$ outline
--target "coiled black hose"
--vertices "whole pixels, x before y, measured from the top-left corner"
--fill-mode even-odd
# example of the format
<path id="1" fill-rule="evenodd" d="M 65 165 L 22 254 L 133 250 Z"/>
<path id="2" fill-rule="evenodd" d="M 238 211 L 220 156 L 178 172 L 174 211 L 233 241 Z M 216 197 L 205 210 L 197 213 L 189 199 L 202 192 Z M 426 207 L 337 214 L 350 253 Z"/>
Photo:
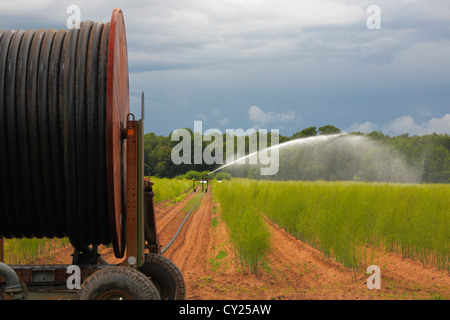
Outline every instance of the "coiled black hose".
<path id="1" fill-rule="evenodd" d="M 41 238 L 68 237 L 75 248 L 111 243 L 107 195 L 106 160 L 106 98 L 108 47 L 110 23 L 96 23 L 88 21 L 81 24 L 81 29 L 61 30 L 0 30 L 0 236 L 7 238 Z"/>

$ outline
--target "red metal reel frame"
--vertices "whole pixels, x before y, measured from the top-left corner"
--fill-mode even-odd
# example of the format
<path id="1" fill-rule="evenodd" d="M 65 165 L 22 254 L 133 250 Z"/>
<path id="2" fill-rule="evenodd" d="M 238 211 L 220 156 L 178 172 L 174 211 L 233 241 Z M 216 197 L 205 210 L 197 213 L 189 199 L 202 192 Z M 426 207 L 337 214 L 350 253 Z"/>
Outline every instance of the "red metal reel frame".
<path id="1" fill-rule="evenodd" d="M 125 249 L 125 230 L 124 226 L 126 217 L 126 154 L 126 141 L 122 135 L 122 129 L 127 127 L 127 116 L 129 112 L 129 87 L 128 66 L 127 47 L 125 27 L 122 10 L 118 9 L 114 9 L 112 14 L 111 21 L 108 48 L 107 85 L 106 114 L 106 146 L 107 168 L 108 198 L 108 206 L 111 230 L 111 235 L 115 256 L 122 259 Z"/>

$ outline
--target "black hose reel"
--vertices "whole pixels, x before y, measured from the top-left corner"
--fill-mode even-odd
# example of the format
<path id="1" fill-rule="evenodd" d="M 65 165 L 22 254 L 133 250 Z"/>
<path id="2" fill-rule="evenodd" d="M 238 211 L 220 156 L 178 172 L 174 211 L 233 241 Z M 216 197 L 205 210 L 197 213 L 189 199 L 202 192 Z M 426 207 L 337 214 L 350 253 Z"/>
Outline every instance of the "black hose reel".
<path id="1" fill-rule="evenodd" d="M 124 229 L 122 223 L 124 218 L 126 155 L 126 140 L 122 139 L 122 132 L 129 110 L 128 65 L 125 29 L 122 12 L 116 8 L 109 23 L 87 21 L 82 23 L 80 29 L 62 30 L 0 30 L 0 237 L 11 238 L 57 238 L 67 237 L 76 249 L 112 243 L 116 257 L 122 257 L 124 252 Z"/>

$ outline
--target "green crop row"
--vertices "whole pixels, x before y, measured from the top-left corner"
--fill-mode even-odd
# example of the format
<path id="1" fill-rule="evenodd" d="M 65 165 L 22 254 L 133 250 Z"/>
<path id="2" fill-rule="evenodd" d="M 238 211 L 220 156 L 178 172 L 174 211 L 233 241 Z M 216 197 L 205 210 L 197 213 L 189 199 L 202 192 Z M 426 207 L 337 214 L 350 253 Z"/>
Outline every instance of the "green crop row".
<path id="1" fill-rule="evenodd" d="M 29 239 L 25 238 L 23 239 L 5 239 L 4 247 L 5 255 L 5 263 L 13 265 L 20 264 L 28 264 L 33 263 L 34 260 L 43 256 L 44 255 L 55 251 L 56 249 L 64 247 L 69 245 L 69 241 L 67 238 L 59 239 L 49 239 L 45 238 L 41 239 L 35 239 L 37 238 Z"/>
<path id="2" fill-rule="evenodd" d="M 158 203 L 169 200 L 173 200 L 180 196 L 184 193 L 188 191 L 192 188 L 192 181 L 184 179 L 169 179 L 165 178 L 159 179 L 151 176 L 150 181 L 154 183 L 153 190 L 155 194 L 154 201 Z"/>
<path id="3" fill-rule="evenodd" d="M 233 183 L 214 183 L 212 190 L 215 199 L 220 202 L 222 217 L 228 227 L 233 245 L 240 260 L 243 266 L 249 266 L 253 272 L 256 272 L 260 263 L 264 261 L 264 257 L 270 246 L 270 234 L 263 218 L 255 209 L 251 201 L 253 195 L 248 187 L 247 183 L 239 182 Z"/>
<path id="4" fill-rule="evenodd" d="M 230 229 L 239 228 L 248 233 L 239 237 L 259 239 L 262 232 L 268 240 L 264 226 L 259 215 L 263 214 L 295 237 L 318 249 L 328 256 L 334 258 L 353 270 L 359 269 L 366 260 L 366 247 L 372 247 L 390 251 L 434 266 L 442 270 L 450 270 L 450 185 L 433 185 L 339 182 L 309 182 L 243 181 L 233 180 L 214 185 L 214 194 L 221 205 L 224 216 L 232 216 L 225 221 L 231 221 Z M 246 215 L 251 215 L 250 220 L 262 222 L 256 227 L 233 226 L 234 224 L 247 223 Z M 251 240 L 242 246 L 251 246 Z"/>

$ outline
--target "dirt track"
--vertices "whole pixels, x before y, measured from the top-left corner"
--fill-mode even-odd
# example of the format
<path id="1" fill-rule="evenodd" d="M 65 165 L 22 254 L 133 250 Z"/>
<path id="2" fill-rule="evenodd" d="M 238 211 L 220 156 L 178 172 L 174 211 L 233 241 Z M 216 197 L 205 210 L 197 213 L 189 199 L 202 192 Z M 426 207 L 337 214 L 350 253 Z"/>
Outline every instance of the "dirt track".
<path id="1" fill-rule="evenodd" d="M 222 299 L 260 299 L 264 300 L 281 299 L 299 299 L 303 300 L 322 299 L 450 299 L 450 276 L 448 272 L 442 273 L 411 259 L 404 259 L 394 254 L 375 251 L 372 263 L 381 267 L 381 289 L 368 290 L 366 280 L 370 275 L 361 272 L 352 277 L 352 273 L 338 263 L 323 256 L 320 252 L 297 240 L 275 225 L 268 223 L 272 236 L 271 240 L 272 246 L 265 265 L 257 274 L 253 274 L 240 265 L 230 241 L 225 223 L 220 218 L 220 209 L 209 192 L 203 196 L 200 204 L 187 220 L 177 239 L 167 250 L 164 255 L 173 261 L 183 273 L 187 287 L 186 297 L 189 300 Z M 156 206 L 156 220 L 160 241 L 163 247 L 171 240 L 185 216 L 180 210 L 190 199 L 199 195 L 191 192 L 184 201 L 173 205 L 161 204 Z M 34 263 L 70 263 L 71 248 L 61 250 L 50 257 L 44 257 Z M 110 263 L 118 263 L 110 248 L 100 248 L 101 255 Z"/>

